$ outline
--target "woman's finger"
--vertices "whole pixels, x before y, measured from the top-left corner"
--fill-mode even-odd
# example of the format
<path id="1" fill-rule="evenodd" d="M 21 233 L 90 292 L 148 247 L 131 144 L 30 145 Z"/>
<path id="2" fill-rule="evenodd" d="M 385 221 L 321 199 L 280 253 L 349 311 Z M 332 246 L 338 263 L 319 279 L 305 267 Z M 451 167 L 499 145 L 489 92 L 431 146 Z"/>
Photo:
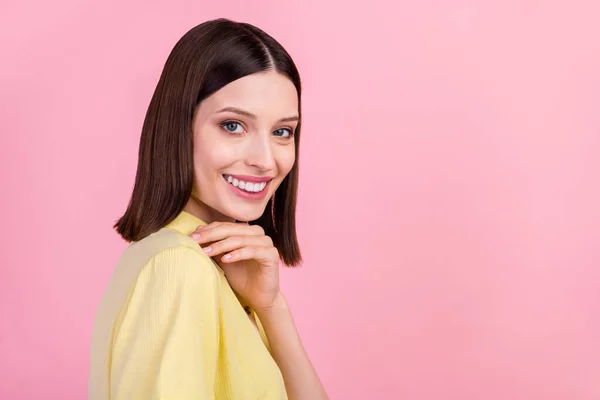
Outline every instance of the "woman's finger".
<path id="1" fill-rule="evenodd" d="M 235 250 L 247 246 L 272 247 L 272 240 L 267 236 L 234 235 L 236 236 L 231 236 L 219 241 L 214 242 L 208 245 L 203 247 L 204 251 L 211 256 L 214 256 Z"/>
<path id="2" fill-rule="evenodd" d="M 231 236 L 241 236 L 245 235 L 258 236 L 264 236 L 264 230 L 258 225 L 251 225 L 239 223 L 219 223 L 221 224 L 209 225 L 196 229 L 190 236 L 200 244 L 203 243 L 219 241 Z"/>
<path id="3" fill-rule="evenodd" d="M 221 261 L 226 263 L 230 263 L 243 260 L 254 260 L 267 262 L 279 259 L 279 254 L 276 248 L 272 247 L 251 246 L 247 246 L 232 251 L 228 253 L 221 257 Z"/>

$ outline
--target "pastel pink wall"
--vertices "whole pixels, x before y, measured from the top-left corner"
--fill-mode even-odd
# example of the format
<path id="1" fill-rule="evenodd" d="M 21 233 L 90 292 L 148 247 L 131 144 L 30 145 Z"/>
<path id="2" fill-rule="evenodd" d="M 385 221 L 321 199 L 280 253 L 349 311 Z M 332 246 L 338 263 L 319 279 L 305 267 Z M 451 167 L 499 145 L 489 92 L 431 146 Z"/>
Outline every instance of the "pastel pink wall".
<path id="1" fill-rule="evenodd" d="M 107 1 L 2 2 L 1 7 L 0 174 L 2 185 L 0 273 L 0 399 L 85 399 L 89 342 L 95 308 L 123 245 L 110 226 L 125 208 L 133 182 L 141 121 L 165 59 L 177 39 L 196 23 L 219 16 L 253 22 L 275 36 L 291 51 L 300 68 L 305 86 L 299 224 L 306 266 L 283 273 L 284 286 L 305 343 L 332 399 L 537 399 L 600 399 L 600 29 L 598 1 L 444 0 L 370 2 L 326 1 L 281 2 Z"/>

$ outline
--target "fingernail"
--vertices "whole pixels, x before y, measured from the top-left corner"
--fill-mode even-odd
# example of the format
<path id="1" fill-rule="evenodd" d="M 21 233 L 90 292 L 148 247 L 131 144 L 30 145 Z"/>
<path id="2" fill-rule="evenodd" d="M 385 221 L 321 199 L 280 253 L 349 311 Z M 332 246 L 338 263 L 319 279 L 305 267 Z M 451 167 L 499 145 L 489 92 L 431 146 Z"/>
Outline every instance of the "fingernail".
<path id="1" fill-rule="evenodd" d="M 198 233 L 194 233 L 190 236 L 195 240 L 199 240 L 201 239 L 201 235 Z"/>
<path id="2" fill-rule="evenodd" d="M 231 254 L 227 254 L 222 258 L 226 260 L 227 260 L 231 258 L 232 257 Z"/>
<path id="3" fill-rule="evenodd" d="M 202 249 L 207 253 L 210 253 L 212 251 L 212 247 L 206 247 Z"/>

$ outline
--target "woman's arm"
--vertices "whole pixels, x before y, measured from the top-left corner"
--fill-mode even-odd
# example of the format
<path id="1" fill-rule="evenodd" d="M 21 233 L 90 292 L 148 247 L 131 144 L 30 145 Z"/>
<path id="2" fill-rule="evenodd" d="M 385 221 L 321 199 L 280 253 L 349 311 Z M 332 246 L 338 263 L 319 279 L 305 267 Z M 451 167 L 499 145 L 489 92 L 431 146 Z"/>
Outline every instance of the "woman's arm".
<path id="1" fill-rule="evenodd" d="M 218 353 L 218 336 L 217 285 L 212 263 L 194 250 L 182 246 L 166 250 L 153 257 L 140 274 L 123 313 L 122 321 L 115 335 L 110 369 L 111 399 L 120 400 L 172 399 L 214 399 L 214 386 Z"/>
<path id="2" fill-rule="evenodd" d="M 271 348 L 271 352 L 283 375 L 287 393 L 290 400 L 324 400 L 328 399 L 327 395 L 301 342 L 285 297 L 280 293 L 271 307 L 261 310 L 255 310 L 263 326 Z"/>

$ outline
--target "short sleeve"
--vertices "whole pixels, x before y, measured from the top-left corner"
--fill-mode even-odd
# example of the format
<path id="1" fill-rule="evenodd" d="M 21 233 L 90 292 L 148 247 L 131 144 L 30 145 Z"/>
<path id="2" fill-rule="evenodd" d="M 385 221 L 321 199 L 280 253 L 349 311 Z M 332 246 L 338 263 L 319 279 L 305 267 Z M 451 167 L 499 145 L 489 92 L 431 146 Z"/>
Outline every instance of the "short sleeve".
<path id="1" fill-rule="evenodd" d="M 110 376 L 111 399 L 122 400 L 153 399 L 213 399 L 218 347 L 218 337 L 217 276 L 209 259 L 190 248 L 182 246 L 165 250 L 154 257 L 141 272 L 131 292 L 126 306 L 121 315 L 122 320 L 114 334 Z"/>

